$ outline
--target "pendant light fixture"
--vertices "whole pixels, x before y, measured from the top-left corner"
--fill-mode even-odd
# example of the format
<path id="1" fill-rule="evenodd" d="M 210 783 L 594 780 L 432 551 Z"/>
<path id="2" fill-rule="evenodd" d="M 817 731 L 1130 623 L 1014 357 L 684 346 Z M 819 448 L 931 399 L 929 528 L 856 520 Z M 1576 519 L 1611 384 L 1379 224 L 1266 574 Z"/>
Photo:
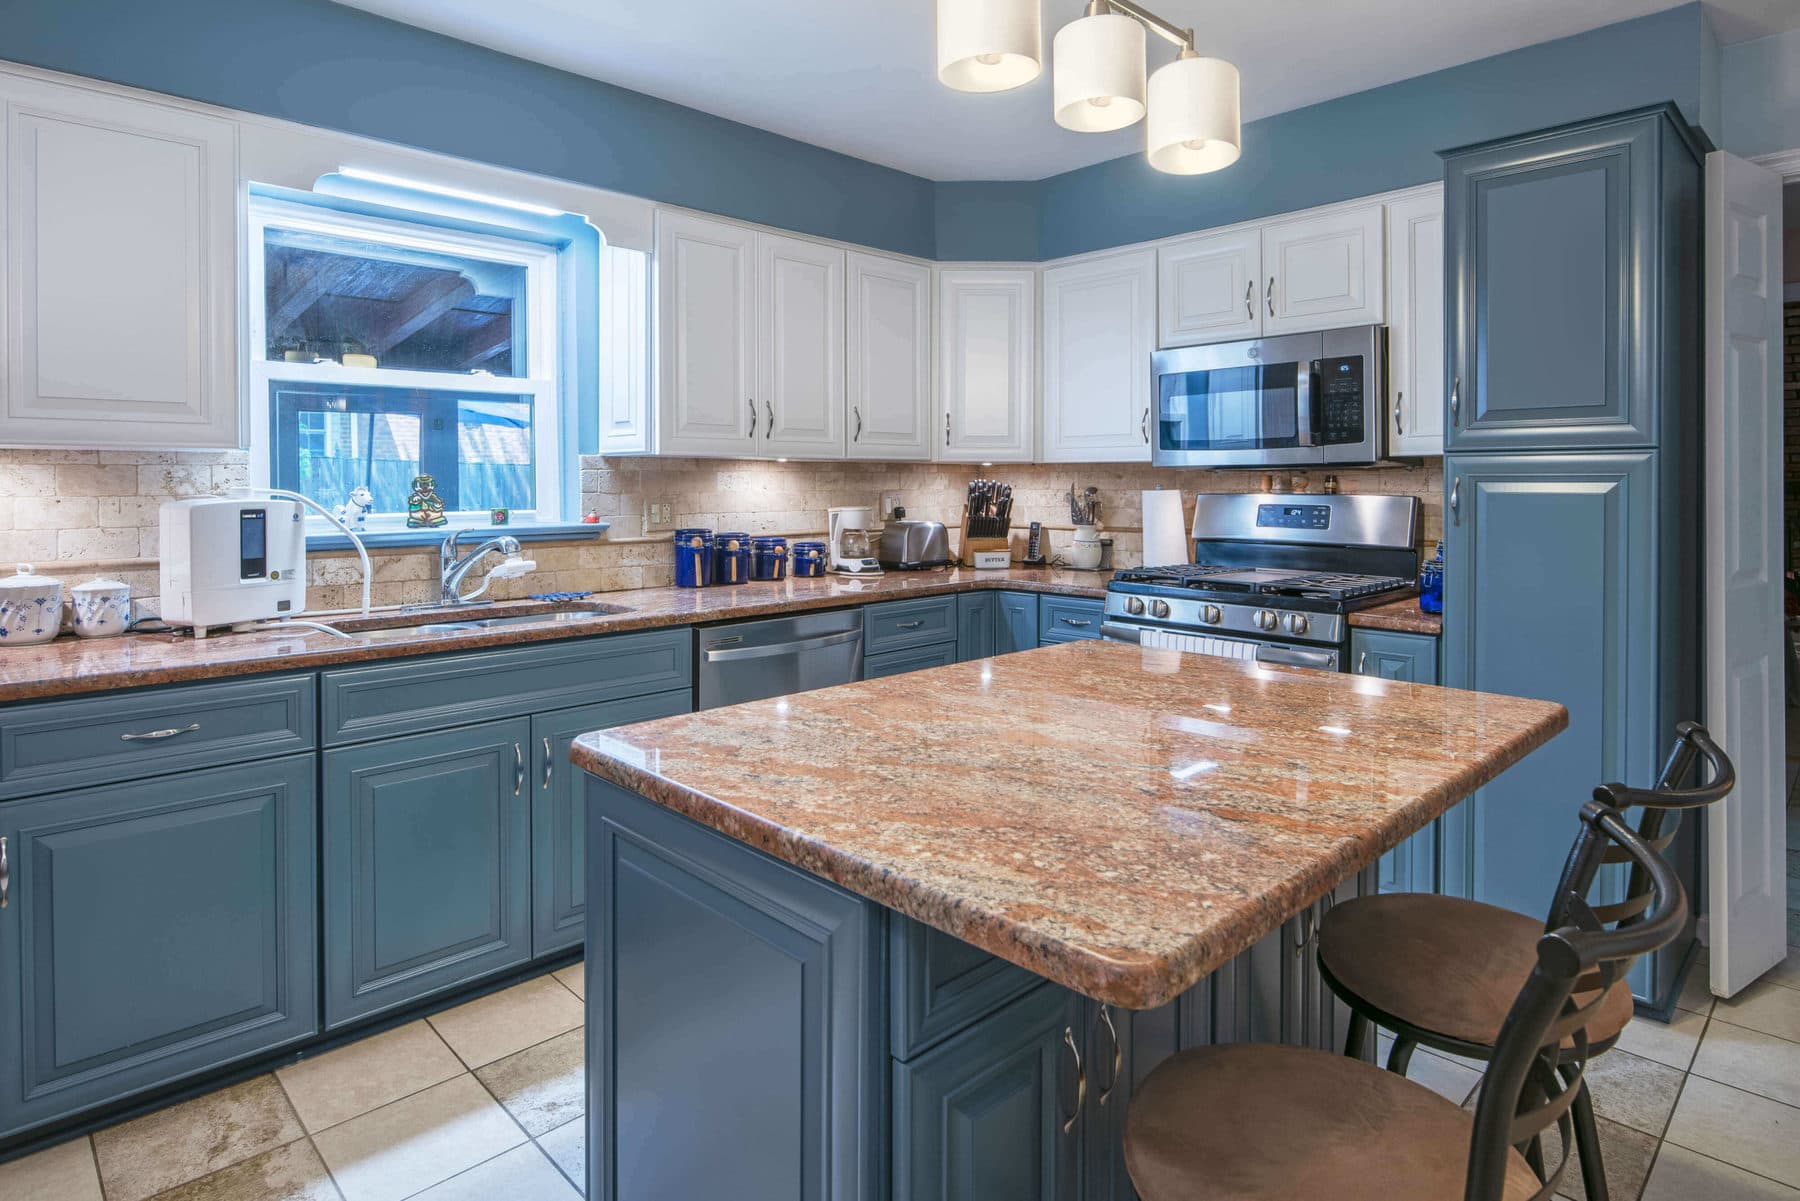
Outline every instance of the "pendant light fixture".
<path id="1" fill-rule="evenodd" d="M 1153 169 L 1189 176 L 1218 170 L 1233 164 L 1241 154 L 1240 78 L 1237 68 L 1226 60 L 1198 55 L 1192 30 L 1180 28 L 1130 0 L 1089 0 L 1084 16 L 1059 30 L 1053 41 L 1053 111 L 1059 125 L 1081 132 L 1106 132 L 1130 126 L 1146 116 L 1146 156 Z M 970 92 L 1000 91 L 1026 84 L 1041 71 L 1041 31 L 1038 0 L 937 0 L 938 76 L 947 86 Z M 1146 78 L 1146 29 L 1178 46 L 1178 57 Z"/>
<path id="2" fill-rule="evenodd" d="M 1041 72 L 1041 27 L 1039 0 L 937 0 L 937 74 L 943 84 L 959 91 L 981 93 L 1009 90 L 1034 80 Z"/>

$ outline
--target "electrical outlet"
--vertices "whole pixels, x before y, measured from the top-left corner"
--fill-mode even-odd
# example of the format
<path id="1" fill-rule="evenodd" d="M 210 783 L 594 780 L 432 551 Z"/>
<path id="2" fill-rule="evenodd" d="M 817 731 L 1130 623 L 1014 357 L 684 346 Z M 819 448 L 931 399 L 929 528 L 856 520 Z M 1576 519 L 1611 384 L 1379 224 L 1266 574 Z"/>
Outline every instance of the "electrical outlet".
<path id="1" fill-rule="evenodd" d="M 880 506 L 880 515 L 885 521 L 894 518 L 894 511 L 903 504 L 900 494 L 883 494 Z"/>
<path id="2" fill-rule="evenodd" d="M 670 528 L 673 524 L 675 512 L 673 502 L 666 499 L 657 499 L 647 502 L 645 520 L 646 530 L 657 530 Z"/>

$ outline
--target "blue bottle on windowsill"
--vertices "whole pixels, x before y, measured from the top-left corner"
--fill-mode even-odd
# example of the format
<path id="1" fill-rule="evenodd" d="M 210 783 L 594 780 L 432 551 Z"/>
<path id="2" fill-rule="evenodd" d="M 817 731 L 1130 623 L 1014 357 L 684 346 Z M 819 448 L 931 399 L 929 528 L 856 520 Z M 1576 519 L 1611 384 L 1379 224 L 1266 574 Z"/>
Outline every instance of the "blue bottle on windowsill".
<path id="1" fill-rule="evenodd" d="M 1420 592 L 1419 606 L 1423 613 L 1441 614 L 1443 609 L 1444 555 L 1443 542 L 1438 542 L 1435 557 L 1421 566 L 1419 581 Z"/>

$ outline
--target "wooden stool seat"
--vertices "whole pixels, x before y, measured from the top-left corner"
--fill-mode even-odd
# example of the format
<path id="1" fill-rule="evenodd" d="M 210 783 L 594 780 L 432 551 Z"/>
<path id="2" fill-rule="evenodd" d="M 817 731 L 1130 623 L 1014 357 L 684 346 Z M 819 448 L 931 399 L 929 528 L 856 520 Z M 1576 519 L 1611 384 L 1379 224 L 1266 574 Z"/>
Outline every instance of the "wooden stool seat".
<path id="1" fill-rule="evenodd" d="M 1124 1139 L 1125 1161 L 1141 1201 L 1455 1201 L 1464 1197 L 1474 1115 L 1419 1084 L 1360 1061 L 1328 1053 L 1278 1045 L 1250 1044 L 1199 1048 L 1182 1052 L 1156 1067 L 1133 1098 Z M 1526 1201 L 1544 1187 L 1523 1157 L 1511 1150 L 1505 1176 L 1504 1201 Z"/>
<path id="2" fill-rule="evenodd" d="M 1432 894 L 1392 894 L 1354 899 L 1331 908 L 1318 933 L 1319 960 L 1340 996 L 1358 1009 L 1395 1018 L 1417 1030 L 1476 1047 L 1493 1047 L 1512 1003 L 1537 962 L 1536 947 L 1546 930 L 1542 920 L 1479 902 Z M 1611 1046 L 1632 1016 L 1634 1005 L 1628 982 L 1621 978 L 1610 987 L 1587 1032 L 1591 1053 Z M 1573 1000 L 1583 1006 L 1593 994 L 1577 991 Z"/>

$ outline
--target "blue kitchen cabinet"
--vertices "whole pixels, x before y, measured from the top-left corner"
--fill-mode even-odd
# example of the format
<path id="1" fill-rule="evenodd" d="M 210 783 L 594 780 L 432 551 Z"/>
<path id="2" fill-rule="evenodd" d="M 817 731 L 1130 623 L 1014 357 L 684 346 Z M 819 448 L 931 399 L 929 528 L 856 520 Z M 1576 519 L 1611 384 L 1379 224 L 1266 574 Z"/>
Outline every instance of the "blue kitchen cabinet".
<path id="1" fill-rule="evenodd" d="M 1028 592 L 1003 591 L 998 593 L 998 609 L 996 633 L 996 654 L 1004 654 L 1036 648 L 1038 644 L 1039 594 Z"/>
<path id="2" fill-rule="evenodd" d="M 528 781 L 532 721 L 516 718 L 327 751 L 324 756 L 324 962 L 326 1026 L 332 1028 L 380 1013 L 475 979 L 522 964 L 531 958 L 532 793 Z"/>
<path id="3" fill-rule="evenodd" d="M 893 651 L 949 642 L 953 650 L 958 637 L 958 596 L 950 595 L 914 600 L 880 602 L 867 605 L 863 608 L 865 657 Z"/>
<path id="4" fill-rule="evenodd" d="M 1445 446 L 1448 452 L 1672 446 L 1692 418 L 1691 383 L 1669 367 L 1694 337 L 1691 269 L 1697 249 L 1700 174 L 1698 154 L 1676 109 L 1666 105 L 1446 154 L 1446 312 L 1449 383 Z"/>
<path id="5" fill-rule="evenodd" d="M 581 772 L 569 761 L 570 747 L 576 736 L 592 731 L 693 711 L 692 692 L 680 690 L 533 716 L 532 723 L 532 955 L 537 958 L 582 943 L 585 930 L 585 813 Z"/>
<path id="6" fill-rule="evenodd" d="M 1105 603 L 1098 599 L 1045 595 L 1039 598 L 1039 618 L 1038 641 L 1040 645 L 1071 641 L 1099 639 Z"/>
<path id="7" fill-rule="evenodd" d="M 1423 684 L 1439 683 L 1439 642 L 1435 636 L 1355 628 L 1351 629 L 1350 660 L 1352 674 Z M 1433 823 L 1380 859 L 1380 892 L 1437 891 L 1438 823 Z"/>
<path id="8" fill-rule="evenodd" d="M 896 914 L 889 919 L 891 1053 L 898 1060 L 911 1059 L 1042 983 L 1042 978 L 955 937 Z"/>
<path id="9" fill-rule="evenodd" d="M 999 597 L 996 592 L 982 591 L 960 594 L 956 597 L 958 626 L 957 641 L 958 662 L 990 657 L 998 653 Z"/>
<path id="10" fill-rule="evenodd" d="M 864 658 L 864 679 L 871 680 L 934 667 L 947 666 L 958 661 L 958 644 L 952 641 L 869 655 Z"/>
<path id="11" fill-rule="evenodd" d="M 318 1032 L 317 852 L 314 757 L 302 754 L 136 782 L 81 789 L 0 805 L 0 827 L 11 868 L 0 916 L 0 1136 L 5 1136 L 311 1037 Z"/>

